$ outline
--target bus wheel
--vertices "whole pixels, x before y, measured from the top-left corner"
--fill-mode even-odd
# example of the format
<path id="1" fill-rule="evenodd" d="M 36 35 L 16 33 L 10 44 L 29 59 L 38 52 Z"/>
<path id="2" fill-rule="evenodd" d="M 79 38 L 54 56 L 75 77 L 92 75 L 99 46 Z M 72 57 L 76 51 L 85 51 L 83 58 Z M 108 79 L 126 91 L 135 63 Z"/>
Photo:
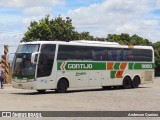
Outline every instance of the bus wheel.
<path id="1" fill-rule="evenodd" d="M 58 93 L 65 93 L 67 90 L 68 86 L 68 83 L 65 79 L 61 79 L 58 81 L 57 88 L 55 91 Z"/>
<path id="2" fill-rule="evenodd" d="M 135 76 L 132 82 L 131 87 L 134 88 L 138 88 L 138 87 L 140 83 L 140 78 L 137 76 Z"/>
<path id="3" fill-rule="evenodd" d="M 45 90 L 37 90 L 38 93 L 45 93 L 47 91 Z"/>
<path id="4" fill-rule="evenodd" d="M 131 86 L 131 81 L 130 77 L 126 76 L 123 80 L 123 88 L 125 89 L 129 89 Z"/>

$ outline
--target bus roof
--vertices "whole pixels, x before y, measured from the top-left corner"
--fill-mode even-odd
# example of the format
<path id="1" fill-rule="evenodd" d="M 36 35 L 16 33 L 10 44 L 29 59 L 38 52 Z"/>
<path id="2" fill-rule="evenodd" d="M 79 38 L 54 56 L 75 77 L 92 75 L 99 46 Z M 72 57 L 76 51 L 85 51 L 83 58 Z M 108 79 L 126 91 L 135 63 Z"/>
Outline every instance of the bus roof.
<path id="1" fill-rule="evenodd" d="M 69 45 L 76 45 L 89 46 L 93 46 L 106 47 L 110 47 L 125 48 L 132 48 L 147 49 L 152 49 L 153 51 L 153 47 L 151 46 L 143 46 L 137 45 L 135 46 L 121 45 L 119 43 L 115 42 L 108 42 L 98 41 L 80 40 L 77 40 L 68 42 L 62 41 L 39 41 L 27 42 L 23 42 L 19 44 L 54 44 Z"/>

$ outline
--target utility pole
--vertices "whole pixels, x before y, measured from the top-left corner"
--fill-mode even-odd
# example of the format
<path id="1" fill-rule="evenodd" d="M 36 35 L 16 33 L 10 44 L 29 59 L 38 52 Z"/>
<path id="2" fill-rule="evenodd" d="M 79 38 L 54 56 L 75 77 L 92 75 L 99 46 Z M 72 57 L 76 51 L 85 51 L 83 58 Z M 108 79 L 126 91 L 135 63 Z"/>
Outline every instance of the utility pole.
<path id="1" fill-rule="evenodd" d="M 8 81 L 9 75 L 9 67 L 6 57 L 7 59 L 8 49 L 8 45 L 4 45 L 4 55 L 2 55 L 1 66 L 3 70 L 4 68 L 5 74 L 5 83 L 6 83 L 10 82 Z"/>

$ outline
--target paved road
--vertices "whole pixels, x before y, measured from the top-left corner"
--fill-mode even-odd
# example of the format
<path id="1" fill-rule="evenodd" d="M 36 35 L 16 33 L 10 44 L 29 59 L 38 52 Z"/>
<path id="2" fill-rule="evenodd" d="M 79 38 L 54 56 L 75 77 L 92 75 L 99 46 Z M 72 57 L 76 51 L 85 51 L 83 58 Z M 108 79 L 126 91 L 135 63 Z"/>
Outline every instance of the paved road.
<path id="1" fill-rule="evenodd" d="M 74 90 L 70 89 L 68 93 L 60 94 L 58 94 L 53 91 L 47 91 L 46 94 L 38 94 L 36 91 L 32 90 L 27 90 L 15 89 L 10 86 L 12 85 L 5 85 L 5 89 L 0 89 L 0 100 L 1 104 L 0 107 L 0 111 L 54 111 L 160 111 L 160 78 L 155 78 L 154 83 L 139 86 L 141 87 L 137 89 L 120 89 L 102 90 L 101 88 L 79 89 Z M 61 119 L 65 119 L 63 118 L 58 118 Z"/>

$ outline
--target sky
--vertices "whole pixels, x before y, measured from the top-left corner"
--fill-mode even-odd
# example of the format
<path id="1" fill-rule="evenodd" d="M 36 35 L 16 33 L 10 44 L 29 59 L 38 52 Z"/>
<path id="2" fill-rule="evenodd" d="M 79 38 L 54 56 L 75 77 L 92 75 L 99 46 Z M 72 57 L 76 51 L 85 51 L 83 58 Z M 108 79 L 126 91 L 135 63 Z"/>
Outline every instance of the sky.
<path id="1" fill-rule="evenodd" d="M 107 37 L 108 34 L 116 34 L 127 33 L 131 35 L 136 34 L 144 38 L 149 39 L 152 43 L 160 41 L 160 0 L 0 0 L 0 54 L 4 54 L 2 48 L 4 44 L 10 45 L 10 52 L 14 52 L 18 44 L 27 30 L 28 25 L 29 26 L 31 21 L 35 20 L 37 21 L 44 17 L 49 13 L 52 19 L 61 15 L 65 19 L 66 17 L 70 17 L 74 26 L 79 33 L 83 31 L 88 32 L 95 37 Z"/>

